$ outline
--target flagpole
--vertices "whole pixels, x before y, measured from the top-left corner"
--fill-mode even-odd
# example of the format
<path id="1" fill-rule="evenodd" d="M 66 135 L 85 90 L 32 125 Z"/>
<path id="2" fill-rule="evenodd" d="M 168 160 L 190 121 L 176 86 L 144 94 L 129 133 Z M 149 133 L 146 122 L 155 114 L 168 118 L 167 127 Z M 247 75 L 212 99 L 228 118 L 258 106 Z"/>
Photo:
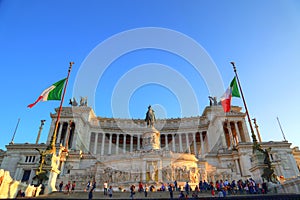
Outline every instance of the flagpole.
<path id="1" fill-rule="evenodd" d="M 10 143 L 8 144 L 14 144 L 14 140 L 16 132 L 17 131 L 20 120 L 20 118 L 18 118 L 18 121 L 14 131 L 12 139 Z"/>
<path id="2" fill-rule="evenodd" d="M 229 62 L 232 64 L 236 77 L 238 84 L 241 94 L 244 105 L 246 112 L 247 117 L 251 132 L 251 136 L 254 144 L 255 146 L 259 143 L 257 143 L 256 134 L 255 136 L 251 121 L 247 107 L 246 103 L 242 90 L 238 76 L 237 71 L 235 65 L 235 63 L 233 62 Z"/>
<path id="3" fill-rule="evenodd" d="M 66 79 L 66 83 L 65 83 L 63 92 L 61 100 L 59 109 L 57 114 L 57 118 L 54 131 L 52 136 L 51 139 L 49 148 L 52 150 L 52 153 L 56 152 L 56 148 L 55 146 L 57 135 L 58 126 L 60 119 L 62 109 L 62 105 L 63 103 L 66 90 L 68 82 L 69 77 L 72 67 L 72 65 L 75 63 L 73 62 L 68 63 L 70 64 L 68 71 L 68 74 Z"/>

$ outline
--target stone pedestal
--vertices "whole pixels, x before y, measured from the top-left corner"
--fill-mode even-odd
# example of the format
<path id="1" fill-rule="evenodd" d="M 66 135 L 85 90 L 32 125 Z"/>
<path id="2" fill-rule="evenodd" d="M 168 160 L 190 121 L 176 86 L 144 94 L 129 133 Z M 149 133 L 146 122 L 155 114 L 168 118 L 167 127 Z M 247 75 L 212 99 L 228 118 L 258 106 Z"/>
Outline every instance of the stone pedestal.
<path id="1" fill-rule="evenodd" d="M 153 127 L 149 127 L 142 136 L 143 141 L 142 144 L 142 149 L 147 151 L 152 150 L 156 150 L 160 149 L 160 132 Z"/>

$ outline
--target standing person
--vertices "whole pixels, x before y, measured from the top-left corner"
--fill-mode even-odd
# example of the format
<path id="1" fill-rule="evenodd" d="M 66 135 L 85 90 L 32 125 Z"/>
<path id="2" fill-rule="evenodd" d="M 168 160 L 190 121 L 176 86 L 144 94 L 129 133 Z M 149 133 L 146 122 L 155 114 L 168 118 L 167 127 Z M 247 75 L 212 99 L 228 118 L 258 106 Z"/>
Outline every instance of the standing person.
<path id="1" fill-rule="evenodd" d="M 105 181 L 104 184 L 104 195 L 107 195 L 108 185 L 108 181 Z"/>
<path id="2" fill-rule="evenodd" d="M 168 190 L 170 195 L 170 199 L 172 200 L 173 198 L 173 189 L 171 184 L 169 182 L 168 185 Z"/>
<path id="3" fill-rule="evenodd" d="M 130 192 L 131 196 L 130 194 L 131 199 L 134 199 L 135 191 L 135 187 L 133 184 L 130 188 Z"/>
<path id="4" fill-rule="evenodd" d="M 88 194 L 88 199 L 91 200 L 93 199 L 93 189 L 91 189 Z"/>
<path id="5" fill-rule="evenodd" d="M 212 181 L 211 183 L 210 181 L 210 188 L 212 197 L 216 196 L 215 195 L 215 188 Z"/>
<path id="6" fill-rule="evenodd" d="M 59 192 L 62 192 L 63 185 L 63 181 L 61 181 L 59 185 Z"/>
<path id="7" fill-rule="evenodd" d="M 74 193 L 75 192 L 76 182 L 74 180 L 71 187 L 71 192 Z"/>
<path id="8" fill-rule="evenodd" d="M 69 180 L 65 187 L 66 192 L 69 196 L 70 191 L 71 183 Z"/>
<path id="9" fill-rule="evenodd" d="M 149 189 L 148 185 L 146 183 L 145 187 L 144 192 L 145 197 L 147 197 L 147 196 Z"/>
<path id="10" fill-rule="evenodd" d="M 93 180 L 92 190 L 94 191 L 96 188 L 96 182 L 97 181 Z"/>
<path id="11" fill-rule="evenodd" d="M 108 194 L 111 199 L 112 197 L 113 190 L 111 185 L 108 189 Z"/>
<path id="12" fill-rule="evenodd" d="M 178 187 L 176 179 L 174 182 L 175 191 L 178 191 Z"/>
<path id="13" fill-rule="evenodd" d="M 185 190 L 187 197 L 189 195 L 190 187 L 188 183 L 188 180 L 185 185 Z"/>
<path id="14" fill-rule="evenodd" d="M 86 186 L 86 191 L 89 191 L 90 187 L 90 180 L 89 180 Z"/>

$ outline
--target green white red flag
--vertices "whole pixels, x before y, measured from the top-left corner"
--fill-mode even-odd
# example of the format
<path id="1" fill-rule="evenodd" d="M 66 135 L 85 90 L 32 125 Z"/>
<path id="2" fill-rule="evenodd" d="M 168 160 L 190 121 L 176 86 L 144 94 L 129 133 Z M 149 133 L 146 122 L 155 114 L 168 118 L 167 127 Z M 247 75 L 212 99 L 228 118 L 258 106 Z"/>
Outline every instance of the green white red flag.
<path id="1" fill-rule="evenodd" d="M 41 94 L 34 103 L 28 105 L 27 107 L 31 108 L 36 104 L 41 101 L 56 100 L 61 100 L 62 91 L 66 80 L 66 78 L 65 78 L 53 84 L 42 92 Z"/>
<path id="2" fill-rule="evenodd" d="M 234 77 L 230 84 L 230 85 L 226 90 L 224 94 L 223 94 L 221 98 L 221 102 L 224 112 L 230 112 L 231 106 L 231 98 L 234 97 L 240 97 L 240 95 L 238 87 L 236 80 L 236 77 Z"/>

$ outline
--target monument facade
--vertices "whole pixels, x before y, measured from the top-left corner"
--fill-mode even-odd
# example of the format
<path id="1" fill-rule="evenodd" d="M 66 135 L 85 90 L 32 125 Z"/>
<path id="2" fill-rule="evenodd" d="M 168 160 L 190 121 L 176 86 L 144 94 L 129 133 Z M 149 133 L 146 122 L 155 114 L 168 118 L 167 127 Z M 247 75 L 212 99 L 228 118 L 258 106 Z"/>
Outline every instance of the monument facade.
<path id="1" fill-rule="evenodd" d="M 167 183 L 176 180 L 180 184 L 189 181 L 192 186 L 197 184 L 201 181 L 232 180 L 247 179 L 251 177 L 258 182 L 262 182 L 261 170 L 255 167 L 257 161 L 252 158 L 253 146 L 245 120 L 245 116 L 240 107 L 233 106 L 230 113 L 225 114 L 221 106 L 217 104 L 211 104 L 205 108 L 201 116 L 183 118 L 155 119 L 154 111 L 149 107 L 145 119 L 119 119 L 96 116 L 92 108 L 80 103 L 79 107 L 73 103 L 70 107 L 63 107 L 61 115 L 56 143 L 57 149 L 61 150 L 58 165 L 59 174 L 56 180 L 56 186 L 62 181 L 66 182 L 76 180 L 77 187 L 83 189 L 89 180 L 95 180 L 101 187 L 106 180 L 111 185 L 118 187 L 127 187 L 131 184 L 136 184 L 140 182 L 151 184 Z M 7 144 L 7 151 L 0 154 L 1 168 L 10 171 L 11 176 L 16 180 L 21 180 L 31 183 L 39 166 L 39 154 L 34 148 L 45 149 L 49 145 L 55 126 L 57 114 L 57 108 L 55 113 L 50 114 L 52 120 L 46 144 Z M 291 149 L 291 143 L 284 141 L 260 142 L 263 149 L 271 148 L 268 154 L 276 175 L 281 176 L 286 180 L 296 178 L 299 174 L 300 153 L 298 148 Z"/>

